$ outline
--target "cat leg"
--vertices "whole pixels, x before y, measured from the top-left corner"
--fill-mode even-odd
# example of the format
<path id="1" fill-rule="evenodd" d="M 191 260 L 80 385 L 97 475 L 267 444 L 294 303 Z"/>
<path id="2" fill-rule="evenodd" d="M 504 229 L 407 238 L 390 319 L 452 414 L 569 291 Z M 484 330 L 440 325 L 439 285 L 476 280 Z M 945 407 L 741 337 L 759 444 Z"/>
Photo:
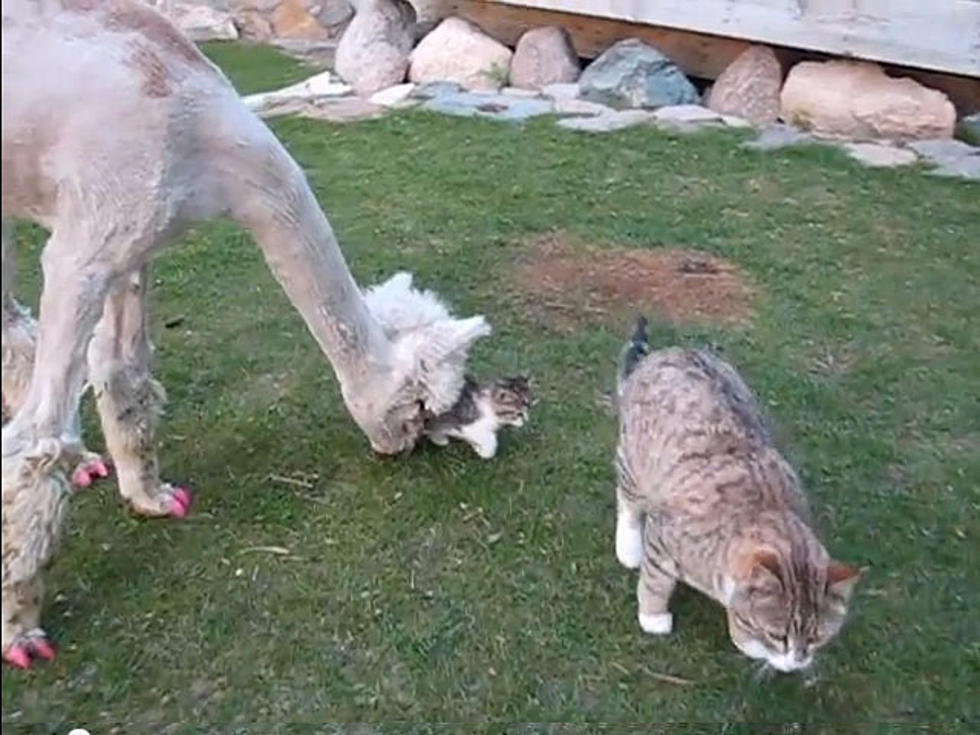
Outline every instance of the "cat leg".
<path id="1" fill-rule="evenodd" d="M 617 507 L 617 516 L 615 540 L 615 550 L 617 558 L 622 565 L 629 569 L 635 569 L 640 566 L 643 555 L 643 514 L 634 491 L 635 484 L 621 457 L 617 460 L 617 485 L 616 489 Z"/>
<path id="2" fill-rule="evenodd" d="M 495 456 L 498 445 L 495 426 L 489 421 L 480 420 L 463 428 L 461 434 L 463 439 L 472 447 L 479 457 L 489 460 Z"/>
<path id="3" fill-rule="evenodd" d="M 667 570 L 674 565 L 672 561 L 664 563 L 659 560 L 652 542 L 653 524 L 648 521 L 646 525 L 643 554 L 637 590 L 638 612 L 638 621 L 642 630 L 647 633 L 665 635 L 672 631 L 673 618 L 668 609 L 668 604 L 677 582 L 676 577 Z"/>
<path id="4" fill-rule="evenodd" d="M 446 447 L 449 443 L 449 438 L 446 434 L 440 433 L 433 433 L 427 435 L 430 442 L 437 446 L 442 447 Z"/>

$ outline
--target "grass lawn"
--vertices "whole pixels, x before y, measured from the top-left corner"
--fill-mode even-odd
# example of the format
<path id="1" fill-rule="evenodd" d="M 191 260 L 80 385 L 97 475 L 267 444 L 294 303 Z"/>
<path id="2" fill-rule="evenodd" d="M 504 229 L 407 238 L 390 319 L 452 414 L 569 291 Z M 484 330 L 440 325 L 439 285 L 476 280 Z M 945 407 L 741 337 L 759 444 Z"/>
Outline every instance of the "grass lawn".
<path id="1" fill-rule="evenodd" d="M 93 733 L 322 732 L 308 723 L 335 721 L 702 722 L 710 732 L 761 732 L 738 722 L 801 723 L 786 732 L 871 732 L 870 723 L 945 723 L 944 731 L 974 731 L 980 712 L 980 225 L 980 186 L 906 171 L 865 170 L 833 150 L 811 149 L 764 154 L 739 150 L 733 131 L 680 138 L 646 127 L 598 137 L 563 131 L 547 119 L 519 126 L 409 112 L 344 127 L 290 118 L 273 127 L 307 171 L 359 282 L 373 282 L 405 268 L 464 313 L 486 313 L 496 331 L 474 354 L 473 369 L 481 375 L 527 370 L 533 375 L 539 400 L 527 429 L 505 433 L 497 459 L 484 463 L 459 443 L 444 451 L 425 448 L 396 461 L 376 458 L 344 410 L 333 375 L 245 233 L 223 223 L 201 227 L 159 260 L 151 302 L 158 374 L 171 398 L 159 440 L 164 473 L 199 492 L 188 522 L 138 521 L 123 513 L 112 481 L 76 497 L 61 552 L 50 574 L 45 626 L 62 647 L 57 662 L 30 672 L 2 671 L 3 723 L 14 731 L 60 733 L 84 725 Z M 721 608 L 686 589 L 673 598 L 677 632 L 663 639 L 642 635 L 635 620 L 635 578 L 613 558 L 615 420 L 601 406 L 628 323 L 557 329 L 511 290 L 506 277 L 532 237 L 552 229 L 605 249 L 679 247 L 707 252 L 734 263 L 754 283 L 753 315 L 741 327 L 656 325 L 656 343 L 715 344 L 735 363 L 766 404 L 783 449 L 799 469 L 818 515 L 820 535 L 835 556 L 867 567 L 844 632 L 819 658 L 814 675 L 760 677 L 728 640 Z M 269 51 L 222 45 L 208 48 L 244 92 L 303 77 L 304 68 Z M 24 295 L 35 295 L 40 229 L 22 226 Z M 103 446 L 88 398 L 85 417 L 91 447 Z"/>

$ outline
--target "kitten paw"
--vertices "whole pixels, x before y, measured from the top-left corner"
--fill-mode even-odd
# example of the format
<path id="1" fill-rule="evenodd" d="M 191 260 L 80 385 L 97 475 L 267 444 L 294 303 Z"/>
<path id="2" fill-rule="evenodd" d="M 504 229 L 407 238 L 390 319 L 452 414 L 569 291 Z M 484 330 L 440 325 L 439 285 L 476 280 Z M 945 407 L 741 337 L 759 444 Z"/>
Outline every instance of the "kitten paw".
<path id="1" fill-rule="evenodd" d="M 641 529 L 622 522 L 617 524 L 615 544 L 616 557 L 622 565 L 628 569 L 634 569 L 639 568 L 643 557 L 643 538 Z"/>
<path id="2" fill-rule="evenodd" d="M 449 438 L 447 436 L 438 434 L 431 434 L 427 435 L 430 442 L 436 446 L 443 447 L 448 446 L 449 442 Z"/>
<path id="3" fill-rule="evenodd" d="M 672 613 L 666 612 L 667 613 L 649 614 L 638 613 L 638 617 L 639 625 L 643 631 L 650 634 L 665 635 L 672 632 L 673 620 Z"/>

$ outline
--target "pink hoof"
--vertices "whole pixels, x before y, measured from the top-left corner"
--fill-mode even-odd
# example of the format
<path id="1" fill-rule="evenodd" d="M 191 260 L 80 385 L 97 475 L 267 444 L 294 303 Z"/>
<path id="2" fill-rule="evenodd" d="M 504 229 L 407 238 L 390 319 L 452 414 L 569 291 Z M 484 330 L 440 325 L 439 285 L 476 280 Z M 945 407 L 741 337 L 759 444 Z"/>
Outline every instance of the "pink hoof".
<path id="1" fill-rule="evenodd" d="M 108 477 L 110 473 L 109 466 L 100 459 L 81 463 L 73 472 L 70 479 L 73 485 L 80 488 L 84 488 L 90 486 L 95 480 Z"/>
<path id="2" fill-rule="evenodd" d="M 177 487 L 173 491 L 170 515 L 175 518 L 182 519 L 187 516 L 191 503 L 192 497 L 189 491 L 185 488 L 181 487 Z"/>
<path id="3" fill-rule="evenodd" d="M 98 478 L 105 478 L 109 476 L 110 472 L 109 466 L 103 460 L 96 460 L 89 465 L 89 473 Z"/>
<path id="4" fill-rule="evenodd" d="M 85 466 L 80 465 L 73 471 L 70 479 L 72 484 L 77 487 L 82 488 L 88 487 L 92 483 L 93 479 L 88 470 Z"/>
<path id="5" fill-rule="evenodd" d="M 33 655 L 41 658 L 47 661 L 52 661 L 55 657 L 55 651 L 53 647 L 47 639 L 43 637 L 37 637 L 31 639 L 28 643 L 30 651 Z"/>
<path id="6" fill-rule="evenodd" d="M 25 646 L 18 644 L 12 646 L 3 653 L 3 660 L 12 666 L 21 669 L 29 669 L 31 661 L 29 654 Z"/>

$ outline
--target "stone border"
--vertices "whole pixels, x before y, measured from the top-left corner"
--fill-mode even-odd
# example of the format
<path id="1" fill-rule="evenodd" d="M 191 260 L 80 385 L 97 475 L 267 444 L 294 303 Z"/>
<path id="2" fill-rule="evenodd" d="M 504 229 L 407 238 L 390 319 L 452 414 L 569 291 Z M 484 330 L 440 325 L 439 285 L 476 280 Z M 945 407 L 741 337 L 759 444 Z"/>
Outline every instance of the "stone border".
<path id="1" fill-rule="evenodd" d="M 353 95 L 350 88 L 331 72 L 323 72 L 302 82 L 280 90 L 245 97 L 244 101 L 263 117 L 293 114 L 335 122 L 347 122 L 378 117 L 388 111 L 409 108 L 418 108 L 442 114 L 518 123 L 542 115 L 558 115 L 557 126 L 568 130 L 599 134 L 647 123 L 676 133 L 692 133 L 711 128 L 753 129 L 757 136 L 741 144 L 743 148 L 765 151 L 801 145 L 825 145 L 837 147 L 865 166 L 877 168 L 907 166 L 921 162 L 931 166 L 930 175 L 980 180 L 980 148 L 956 139 L 863 142 L 824 139 L 787 125 L 775 123 L 758 127 L 741 118 L 717 113 L 699 105 L 673 105 L 652 110 L 640 109 L 617 110 L 579 97 L 579 85 L 575 83 L 548 85 L 540 92 L 506 87 L 497 92 L 468 91 L 452 82 L 437 82 L 420 85 L 404 83 L 379 91 L 367 99 Z"/>

